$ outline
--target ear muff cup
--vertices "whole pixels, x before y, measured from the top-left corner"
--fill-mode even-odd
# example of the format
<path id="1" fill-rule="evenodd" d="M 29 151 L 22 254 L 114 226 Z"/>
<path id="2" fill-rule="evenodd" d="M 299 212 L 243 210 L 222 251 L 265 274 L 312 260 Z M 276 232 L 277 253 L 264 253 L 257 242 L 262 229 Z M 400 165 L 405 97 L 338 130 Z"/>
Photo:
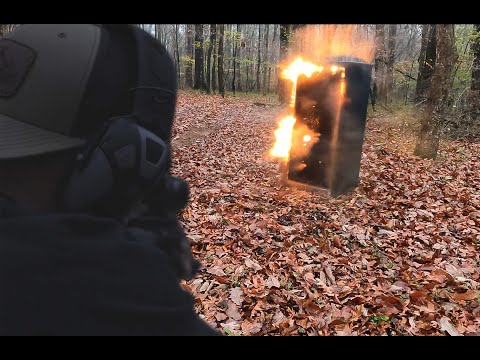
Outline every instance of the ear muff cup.
<path id="1" fill-rule="evenodd" d="M 133 118 L 118 118 L 109 120 L 108 124 L 80 154 L 75 167 L 64 189 L 62 207 L 68 211 L 91 211 L 102 214 L 117 215 L 123 215 L 129 208 L 155 188 L 167 176 L 170 160 L 170 151 L 165 142 L 155 134 L 138 125 Z"/>
<path id="2" fill-rule="evenodd" d="M 63 198 L 63 205 L 66 211 L 79 211 L 90 208 L 92 206 L 112 189 L 114 182 L 112 166 L 107 157 L 101 148 L 96 148 L 93 153 L 89 162 L 83 169 L 76 168 L 70 178 L 65 188 Z"/>

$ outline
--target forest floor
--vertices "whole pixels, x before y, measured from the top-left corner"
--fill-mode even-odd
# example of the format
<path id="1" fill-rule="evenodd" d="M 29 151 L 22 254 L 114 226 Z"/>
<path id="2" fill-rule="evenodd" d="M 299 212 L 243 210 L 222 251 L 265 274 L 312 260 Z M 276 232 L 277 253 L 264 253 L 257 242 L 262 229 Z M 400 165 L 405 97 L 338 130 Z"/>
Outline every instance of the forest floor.
<path id="1" fill-rule="evenodd" d="M 363 152 L 359 186 L 350 194 L 335 199 L 281 185 L 277 161 L 268 156 L 281 107 L 271 98 L 225 97 L 182 92 L 179 97 L 173 136 L 174 157 L 173 172 L 190 183 L 191 201 L 180 217 L 192 245 L 193 253 L 204 264 L 194 280 L 183 284 L 195 297 L 197 311 L 206 321 L 227 335 L 441 335 L 480 335 L 480 144 L 443 141 L 437 161 L 422 160 L 413 156 L 414 137 L 404 117 L 380 112 L 369 116 Z"/>

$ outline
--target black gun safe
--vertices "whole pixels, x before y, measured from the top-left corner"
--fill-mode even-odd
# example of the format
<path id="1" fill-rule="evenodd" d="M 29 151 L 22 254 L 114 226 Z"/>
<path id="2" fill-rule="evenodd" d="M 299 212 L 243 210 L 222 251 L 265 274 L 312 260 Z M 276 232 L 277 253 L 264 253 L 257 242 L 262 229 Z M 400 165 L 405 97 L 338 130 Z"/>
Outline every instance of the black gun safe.
<path id="1" fill-rule="evenodd" d="M 337 196 L 348 192 L 358 185 L 360 165 L 368 104 L 372 65 L 359 61 L 335 61 L 333 58 L 324 71 L 315 73 L 311 77 L 301 76 L 297 79 L 296 94 L 294 109 L 296 121 L 292 134 L 292 143 L 288 166 L 288 181 L 325 189 L 329 191 L 331 196 Z M 316 136 L 305 135 L 305 125 L 309 132 L 317 134 Z M 312 141 L 314 145 L 305 148 L 305 141 Z"/>

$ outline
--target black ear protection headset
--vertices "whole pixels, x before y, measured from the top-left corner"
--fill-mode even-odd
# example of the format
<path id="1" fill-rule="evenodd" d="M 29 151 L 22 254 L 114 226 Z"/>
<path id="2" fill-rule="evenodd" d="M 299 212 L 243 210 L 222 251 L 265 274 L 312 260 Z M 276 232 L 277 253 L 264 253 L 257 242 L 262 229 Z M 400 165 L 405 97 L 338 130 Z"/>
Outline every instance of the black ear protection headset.
<path id="1" fill-rule="evenodd" d="M 123 25 L 129 27 L 136 43 L 137 57 L 137 86 L 131 90 L 133 97 L 133 114 L 109 119 L 88 142 L 78 155 L 72 172 L 63 191 L 62 208 L 67 211 L 82 212 L 93 212 L 97 214 L 123 218 L 138 203 L 144 201 L 149 204 L 151 209 L 158 212 L 169 207 L 178 210 L 184 207 L 188 199 L 188 184 L 169 175 L 170 160 L 169 133 L 175 110 L 176 94 L 176 74 L 173 62 L 163 46 L 147 33 L 133 25 Z"/>

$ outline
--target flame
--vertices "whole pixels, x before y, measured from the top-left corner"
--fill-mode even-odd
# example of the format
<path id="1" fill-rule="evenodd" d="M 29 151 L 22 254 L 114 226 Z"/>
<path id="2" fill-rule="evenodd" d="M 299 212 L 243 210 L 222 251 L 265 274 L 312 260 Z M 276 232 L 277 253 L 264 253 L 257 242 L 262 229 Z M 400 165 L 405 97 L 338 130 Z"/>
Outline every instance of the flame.
<path id="1" fill-rule="evenodd" d="M 314 72 L 321 72 L 324 70 L 324 66 L 319 66 L 312 63 L 304 60 L 299 56 L 289 65 L 289 66 L 282 71 L 282 78 L 287 79 L 295 83 L 300 75 L 304 75 L 310 78 Z M 336 74 L 340 69 L 342 72 L 342 77 L 344 77 L 344 69 L 336 65 L 332 65 L 330 68 L 332 75 Z"/>
<path id="2" fill-rule="evenodd" d="M 293 61 L 281 73 L 282 78 L 289 80 L 293 83 L 290 98 L 290 114 L 280 119 L 278 126 L 274 133 L 276 142 L 270 152 L 270 155 L 276 157 L 288 160 L 290 153 L 290 149 L 292 145 L 292 134 L 294 125 L 296 121 L 293 113 L 295 105 L 297 80 L 300 75 L 304 75 L 310 78 L 315 72 L 323 72 L 325 67 L 304 60 L 300 57 L 298 57 Z M 312 139 L 315 134 L 304 126 L 300 131 L 303 132 L 303 138 L 304 146 L 313 145 Z M 329 69 L 333 76 L 339 71 L 341 71 L 341 78 L 344 79 L 345 75 L 345 68 L 334 65 L 331 65 Z M 341 85 L 341 95 L 344 95 L 344 84 L 342 80 Z M 310 132 L 312 134 L 306 134 L 306 132 Z M 314 136 L 318 139 L 318 136 Z"/>
<path id="3" fill-rule="evenodd" d="M 323 72 L 323 66 L 318 66 L 312 63 L 304 61 L 301 57 L 297 57 L 287 68 L 282 71 L 282 78 L 290 80 L 293 82 L 296 82 L 298 77 L 303 74 L 310 78 L 314 72 Z"/>
<path id="4" fill-rule="evenodd" d="M 286 116 L 279 121 L 278 128 L 274 131 L 276 141 L 273 147 L 270 152 L 272 156 L 277 157 L 284 158 L 288 158 L 291 145 L 292 137 L 292 132 L 296 119 L 292 116 Z"/>

